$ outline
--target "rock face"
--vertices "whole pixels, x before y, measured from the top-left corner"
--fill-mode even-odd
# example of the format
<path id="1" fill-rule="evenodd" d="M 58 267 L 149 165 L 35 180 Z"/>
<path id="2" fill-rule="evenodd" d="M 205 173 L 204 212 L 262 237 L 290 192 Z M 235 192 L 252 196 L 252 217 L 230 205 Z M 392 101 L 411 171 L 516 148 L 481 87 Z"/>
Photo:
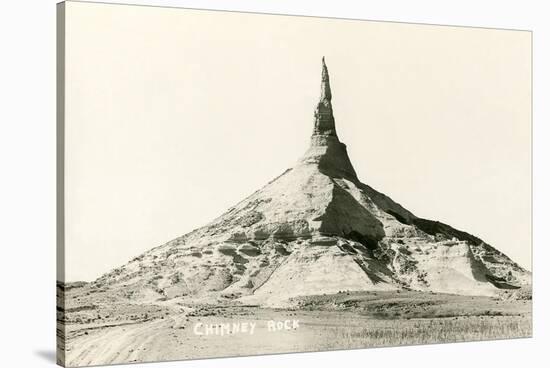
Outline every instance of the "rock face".
<path id="1" fill-rule="evenodd" d="M 297 164 L 205 226 L 151 250 L 99 278 L 93 283 L 94 287 L 117 289 L 122 297 L 138 300 L 185 298 L 195 301 L 214 301 L 218 298 L 240 299 L 244 302 L 271 305 L 283 304 L 293 297 L 345 291 L 406 289 L 474 295 L 493 295 L 500 289 L 511 289 L 530 284 L 531 274 L 479 238 L 439 222 L 419 218 L 385 195 L 360 182 L 347 154 L 346 146 L 338 139 L 332 107 L 329 74 L 323 57 L 321 95 L 315 110 L 314 128 L 309 149 Z"/>

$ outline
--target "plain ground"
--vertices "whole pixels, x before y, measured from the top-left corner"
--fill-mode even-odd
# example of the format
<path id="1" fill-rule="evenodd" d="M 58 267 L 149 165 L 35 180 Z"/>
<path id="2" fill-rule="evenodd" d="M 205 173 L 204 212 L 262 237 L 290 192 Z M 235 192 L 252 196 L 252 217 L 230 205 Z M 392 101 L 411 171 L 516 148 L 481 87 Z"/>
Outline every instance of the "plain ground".
<path id="1" fill-rule="evenodd" d="M 361 348 L 528 337 L 532 335 L 531 301 L 528 297 L 520 299 L 502 297 L 498 298 L 465 296 L 408 291 L 360 292 L 295 298 L 290 309 L 271 309 L 254 306 L 241 306 L 234 303 L 212 305 L 206 304 L 191 305 L 176 301 L 145 305 L 123 304 L 88 305 L 85 298 L 80 300 L 85 304 L 69 309 L 67 329 L 67 365 L 90 365 L 228 356 Z M 212 325 L 239 322 L 256 322 L 255 334 L 239 333 L 224 335 L 194 335 L 194 325 L 199 322 Z M 273 332 L 268 329 L 268 321 L 299 320 L 299 328 Z"/>

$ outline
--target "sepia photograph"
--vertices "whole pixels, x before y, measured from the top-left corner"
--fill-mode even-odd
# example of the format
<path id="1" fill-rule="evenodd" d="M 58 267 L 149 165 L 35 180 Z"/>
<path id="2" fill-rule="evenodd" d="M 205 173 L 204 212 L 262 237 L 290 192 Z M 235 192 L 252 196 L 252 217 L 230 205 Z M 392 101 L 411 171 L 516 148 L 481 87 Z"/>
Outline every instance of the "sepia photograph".
<path id="1" fill-rule="evenodd" d="M 69 367 L 478 341 L 532 337 L 532 35 L 531 31 L 113 4 L 66 1 L 57 5 L 57 192 L 57 363 Z"/>

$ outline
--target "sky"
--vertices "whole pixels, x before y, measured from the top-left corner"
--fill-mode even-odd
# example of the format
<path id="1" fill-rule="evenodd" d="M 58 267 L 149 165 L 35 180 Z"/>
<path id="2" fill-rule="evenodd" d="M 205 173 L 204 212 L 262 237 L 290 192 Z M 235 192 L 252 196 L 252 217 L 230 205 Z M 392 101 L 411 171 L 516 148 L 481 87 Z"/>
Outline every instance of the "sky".
<path id="1" fill-rule="evenodd" d="M 388 195 L 417 216 L 438 220 L 482 238 L 523 266 L 531 269 L 531 36 L 530 32 L 298 17 L 70 2 L 66 11 L 65 132 L 65 280 L 92 280 L 147 250 L 204 225 L 293 165 L 307 149 L 313 126 L 313 111 L 319 96 L 322 55 L 326 58 L 331 80 L 336 128 L 361 181 Z"/>

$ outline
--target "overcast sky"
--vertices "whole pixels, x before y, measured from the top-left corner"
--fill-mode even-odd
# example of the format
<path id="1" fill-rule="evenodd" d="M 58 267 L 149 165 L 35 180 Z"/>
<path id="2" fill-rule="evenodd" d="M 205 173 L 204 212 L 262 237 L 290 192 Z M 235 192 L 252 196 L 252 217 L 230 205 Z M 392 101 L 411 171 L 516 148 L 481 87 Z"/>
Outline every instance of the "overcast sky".
<path id="1" fill-rule="evenodd" d="M 67 7 L 66 134 L 66 277 L 69 281 L 93 279 L 149 249 L 203 225 L 293 165 L 306 150 L 313 127 L 313 111 L 319 96 L 321 59 L 324 54 L 330 73 L 337 132 L 344 143 L 361 181 L 386 194 L 418 216 L 438 220 L 478 236 L 530 270 L 531 264 L 531 85 L 531 34 L 527 32 L 247 14 L 69 2 Z"/>

